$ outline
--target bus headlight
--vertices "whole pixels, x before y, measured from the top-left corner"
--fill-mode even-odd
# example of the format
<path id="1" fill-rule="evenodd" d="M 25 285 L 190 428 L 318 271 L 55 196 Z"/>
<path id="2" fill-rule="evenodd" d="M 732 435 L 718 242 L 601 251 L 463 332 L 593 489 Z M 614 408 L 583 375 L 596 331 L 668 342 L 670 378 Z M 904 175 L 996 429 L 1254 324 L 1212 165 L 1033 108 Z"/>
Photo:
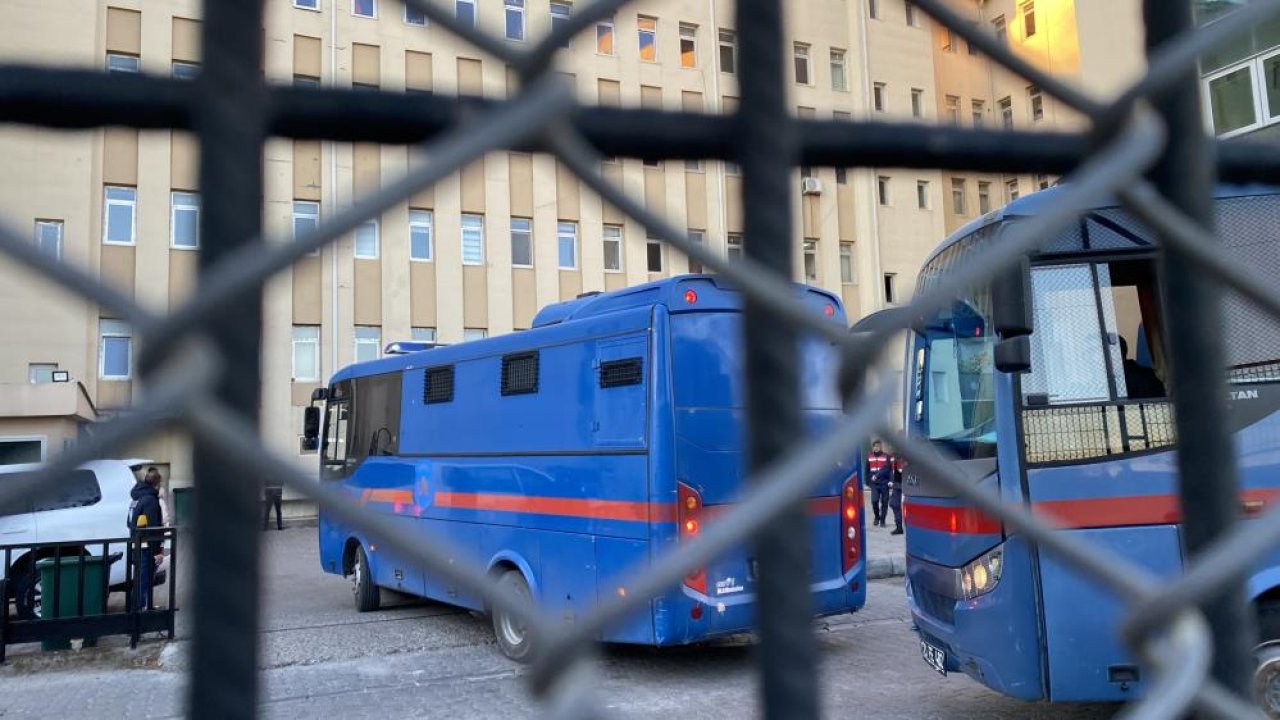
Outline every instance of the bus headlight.
<path id="1" fill-rule="evenodd" d="M 997 547 L 974 560 L 959 570 L 959 588 L 964 599 L 971 600 L 990 592 L 996 587 L 1000 580 L 1003 567 L 1003 547 Z"/>

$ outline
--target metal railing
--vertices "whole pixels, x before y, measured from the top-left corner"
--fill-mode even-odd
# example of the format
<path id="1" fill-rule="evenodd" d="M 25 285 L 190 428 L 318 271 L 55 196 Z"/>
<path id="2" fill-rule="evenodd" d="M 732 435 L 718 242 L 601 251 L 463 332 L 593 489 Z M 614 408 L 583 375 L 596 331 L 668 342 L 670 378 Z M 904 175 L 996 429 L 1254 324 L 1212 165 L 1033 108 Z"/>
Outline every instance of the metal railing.
<path id="1" fill-rule="evenodd" d="M 178 536 L 174 527 L 136 531 L 129 537 L 89 539 L 0 545 L 0 663 L 6 662 L 6 646 L 28 643 L 66 644 L 73 639 L 83 639 L 88 646 L 107 635 L 128 635 L 133 649 L 145 632 L 166 632 L 170 640 L 174 638 L 177 606 L 177 580 Z M 169 569 L 157 568 L 144 574 L 141 563 L 153 561 L 151 548 L 164 549 Z M 163 585 L 167 600 L 163 605 L 154 601 L 155 586 Z M 151 589 L 140 594 L 138 581 L 144 575 L 151 578 Z M 112 569 L 118 562 L 124 573 L 113 583 Z M 112 593 L 124 594 L 120 606 L 112 606 Z"/>
<path id="2" fill-rule="evenodd" d="M 278 479 L 467 591 L 524 618 L 543 646 L 529 688 L 558 717 L 594 716 L 593 637 L 733 544 L 758 542 L 762 704 L 768 716 L 816 717 L 818 689 L 804 568 L 803 497 L 827 470 L 876 430 L 925 471 L 985 512 L 1117 593 L 1128 605 L 1124 639 L 1156 673 L 1147 697 L 1125 709 L 1129 717 L 1176 717 L 1193 708 L 1210 716 L 1240 719 L 1257 713 L 1246 700 L 1252 632 L 1243 600 L 1242 572 L 1280 540 L 1280 509 L 1247 527 L 1236 522 L 1234 463 L 1224 418 L 1223 368 L 1214 316 L 1223 284 L 1280 317 L 1280 294 L 1248 270 L 1221 257 L 1208 226 L 1213 176 L 1242 182 L 1280 179 L 1280 151 L 1274 146 L 1212 143 L 1205 135 L 1198 97 L 1197 57 L 1280 10 L 1280 0 L 1254 2 L 1206 28 L 1193 30 L 1190 2 L 1145 1 L 1148 71 L 1119 97 L 1104 102 L 1028 63 L 984 30 L 971 26 L 939 0 L 914 0 L 917 6 L 991 58 L 1090 120 L 1085 133 L 1025 133 L 867 121 L 823 121 L 791 118 L 785 103 L 782 0 L 737 0 L 735 22 L 741 45 L 741 108 L 728 116 L 580 107 L 551 62 L 562 43 L 625 5 L 627 0 L 587 1 L 531 50 L 522 50 L 457 21 L 439 2 L 405 0 L 435 24 L 517 71 L 522 89 L 507 101 L 377 93 L 268 87 L 262 75 L 262 0 L 220 0 L 204 4 L 202 72 L 195 81 L 24 66 L 0 66 L 0 121 L 61 128 L 122 127 L 191 129 L 200 137 L 201 238 L 199 291 L 165 317 L 153 314 L 82 269 L 49 259 L 9 225 L 0 225 L 0 252 L 131 323 L 142 342 L 143 401 L 29 480 L 0 489 L 0 500 L 164 427 L 180 426 L 194 438 L 197 504 L 193 649 L 187 704 L 191 717 L 243 718 L 255 715 L 259 611 L 258 490 L 263 477 Z M 698 538 L 655 560 L 628 588 L 569 629 L 500 593 L 478 569 L 453 565 L 441 543 L 423 544 L 264 449 L 257 432 L 262 285 L 267 279 L 373 216 L 493 150 L 550 152 L 600 196 L 688 257 L 733 282 L 746 296 L 746 362 L 752 493 Z M 881 425 L 886 392 L 869 391 L 862 379 L 893 327 L 853 338 L 846 329 L 800 307 L 791 292 L 789 171 L 797 165 L 1067 174 L 1069 182 L 1057 205 L 1017 226 L 948 273 L 903 309 L 902 319 L 938 309 L 964 288 L 989 280 L 1093 206 L 1114 196 L 1160 236 L 1169 315 L 1177 316 L 1170 339 L 1188 562 L 1181 578 L 1164 584 L 1128 561 L 1061 533 L 1023 507 L 1007 505 L 971 486 L 936 449 Z M 296 242 L 275 242 L 261 235 L 262 147 L 269 137 L 423 144 L 428 163 L 354 203 Z M 729 264 L 610 182 L 598 170 L 601 157 L 730 159 L 742 166 L 746 260 Z M 825 438 L 802 440 L 794 342 L 798 332 L 817 333 L 841 348 L 843 386 L 852 409 Z"/>

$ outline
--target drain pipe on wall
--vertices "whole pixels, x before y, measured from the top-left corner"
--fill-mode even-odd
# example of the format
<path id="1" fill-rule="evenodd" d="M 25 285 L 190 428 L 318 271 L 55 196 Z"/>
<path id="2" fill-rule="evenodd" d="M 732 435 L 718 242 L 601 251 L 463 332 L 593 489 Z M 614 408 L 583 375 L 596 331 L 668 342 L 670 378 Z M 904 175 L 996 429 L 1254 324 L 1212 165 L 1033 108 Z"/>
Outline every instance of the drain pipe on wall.
<path id="1" fill-rule="evenodd" d="M 715 4 L 716 0 L 708 0 L 708 6 L 714 43 L 710 46 L 714 51 L 712 55 L 713 59 L 711 71 L 711 97 L 710 109 L 713 114 L 720 114 L 722 106 L 719 78 L 720 71 L 718 50 L 719 44 L 719 28 Z M 727 222 L 727 206 L 725 172 L 725 164 L 721 162 L 717 164 L 716 178 L 719 200 L 719 209 L 721 233 L 724 237 L 724 243 L 726 254 L 728 249 L 727 240 L 728 235 Z"/>
<path id="2" fill-rule="evenodd" d="M 877 192 L 877 177 L 873 168 L 868 168 L 863 171 L 870 173 L 869 192 L 870 223 L 872 236 L 873 270 L 873 280 L 872 297 L 878 307 L 869 309 L 859 308 L 866 314 L 885 305 L 884 284 L 882 280 L 883 270 L 880 251 L 879 206 Z M 869 118 L 873 107 L 870 94 L 872 85 L 869 68 L 870 58 L 867 27 L 869 9 L 864 1 L 861 11 L 858 15 L 858 27 L 862 58 L 862 81 L 864 104 Z"/>
<path id="3" fill-rule="evenodd" d="M 338 243 L 335 241 L 329 245 L 331 264 L 331 363 L 330 375 L 337 372 L 339 359 L 339 324 L 338 259 Z M 330 85 L 336 86 L 337 44 L 336 36 L 337 18 L 336 2 L 331 2 L 329 6 L 330 22 L 330 46 L 329 79 Z M 331 211 L 336 212 L 337 200 L 337 166 L 336 161 L 337 141 L 329 141 L 329 191 L 331 202 Z"/>

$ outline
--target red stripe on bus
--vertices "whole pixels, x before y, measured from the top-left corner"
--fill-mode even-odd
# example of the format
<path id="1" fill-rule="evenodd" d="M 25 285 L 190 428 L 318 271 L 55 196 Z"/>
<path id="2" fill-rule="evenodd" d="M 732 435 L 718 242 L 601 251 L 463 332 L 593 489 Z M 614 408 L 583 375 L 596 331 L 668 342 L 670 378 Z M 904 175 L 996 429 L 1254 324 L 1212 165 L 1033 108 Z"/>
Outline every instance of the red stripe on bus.
<path id="1" fill-rule="evenodd" d="M 909 527 L 946 532 L 952 534 L 997 534 L 1001 532 L 1001 525 L 999 521 L 973 508 L 922 504 L 914 502 L 905 502 L 904 507 L 904 520 Z"/>
<path id="2" fill-rule="evenodd" d="M 406 504 L 412 504 L 414 500 L 412 490 L 402 489 L 364 489 L 361 495 L 361 499 L 362 503 L 374 502 L 382 502 Z"/>
<path id="3" fill-rule="evenodd" d="M 435 492 L 434 503 L 438 507 L 525 513 L 642 522 L 651 521 L 651 503 L 639 502 L 527 496 L 508 494 L 480 493 Z"/>
<path id="4" fill-rule="evenodd" d="M 1033 504 L 1033 509 L 1048 516 L 1061 527 L 1073 529 L 1172 524 L 1182 521 L 1179 496 L 1169 494 L 1068 500 L 1041 501 Z M 1268 505 L 1280 500 L 1280 489 L 1254 489 L 1241 492 L 1242 509 L 1246 517 L 1262 512 Z"/>

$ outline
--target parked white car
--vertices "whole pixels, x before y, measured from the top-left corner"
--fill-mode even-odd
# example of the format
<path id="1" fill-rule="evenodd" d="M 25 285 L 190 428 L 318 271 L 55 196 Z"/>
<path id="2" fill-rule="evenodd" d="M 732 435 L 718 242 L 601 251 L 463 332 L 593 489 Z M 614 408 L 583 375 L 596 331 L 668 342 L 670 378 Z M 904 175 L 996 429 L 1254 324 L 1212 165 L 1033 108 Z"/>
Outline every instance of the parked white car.
<path id="1" fill-rule="evenodd" d="M 131 468 L 148 463 L 145 459 L 91 461 L 80 466 L 61 482 L 40 488 L 0 507 L 0 546 L 60 542 L 84 543 L 61 554 L 102 555 L 104 544 L 92 540 L 126 537 L 129 533 L 127 519 L 131 490 L 137 480 Z M 20 614 L 29 616 L 38 602 L 38 575 L 33 564 L 40 558 L 20 547 L 6 553 L 0 549 L 0 577 L 10 578 L 11 593 Z M 108 545 L 108 555 L 122 554 L 109 567 L 109 585 L 114 589 L 123 589 L 126 579 L 125 544 Z M 38 465 L 0 466 L 0 487 L 26 473 L 39 469 Z"/>

